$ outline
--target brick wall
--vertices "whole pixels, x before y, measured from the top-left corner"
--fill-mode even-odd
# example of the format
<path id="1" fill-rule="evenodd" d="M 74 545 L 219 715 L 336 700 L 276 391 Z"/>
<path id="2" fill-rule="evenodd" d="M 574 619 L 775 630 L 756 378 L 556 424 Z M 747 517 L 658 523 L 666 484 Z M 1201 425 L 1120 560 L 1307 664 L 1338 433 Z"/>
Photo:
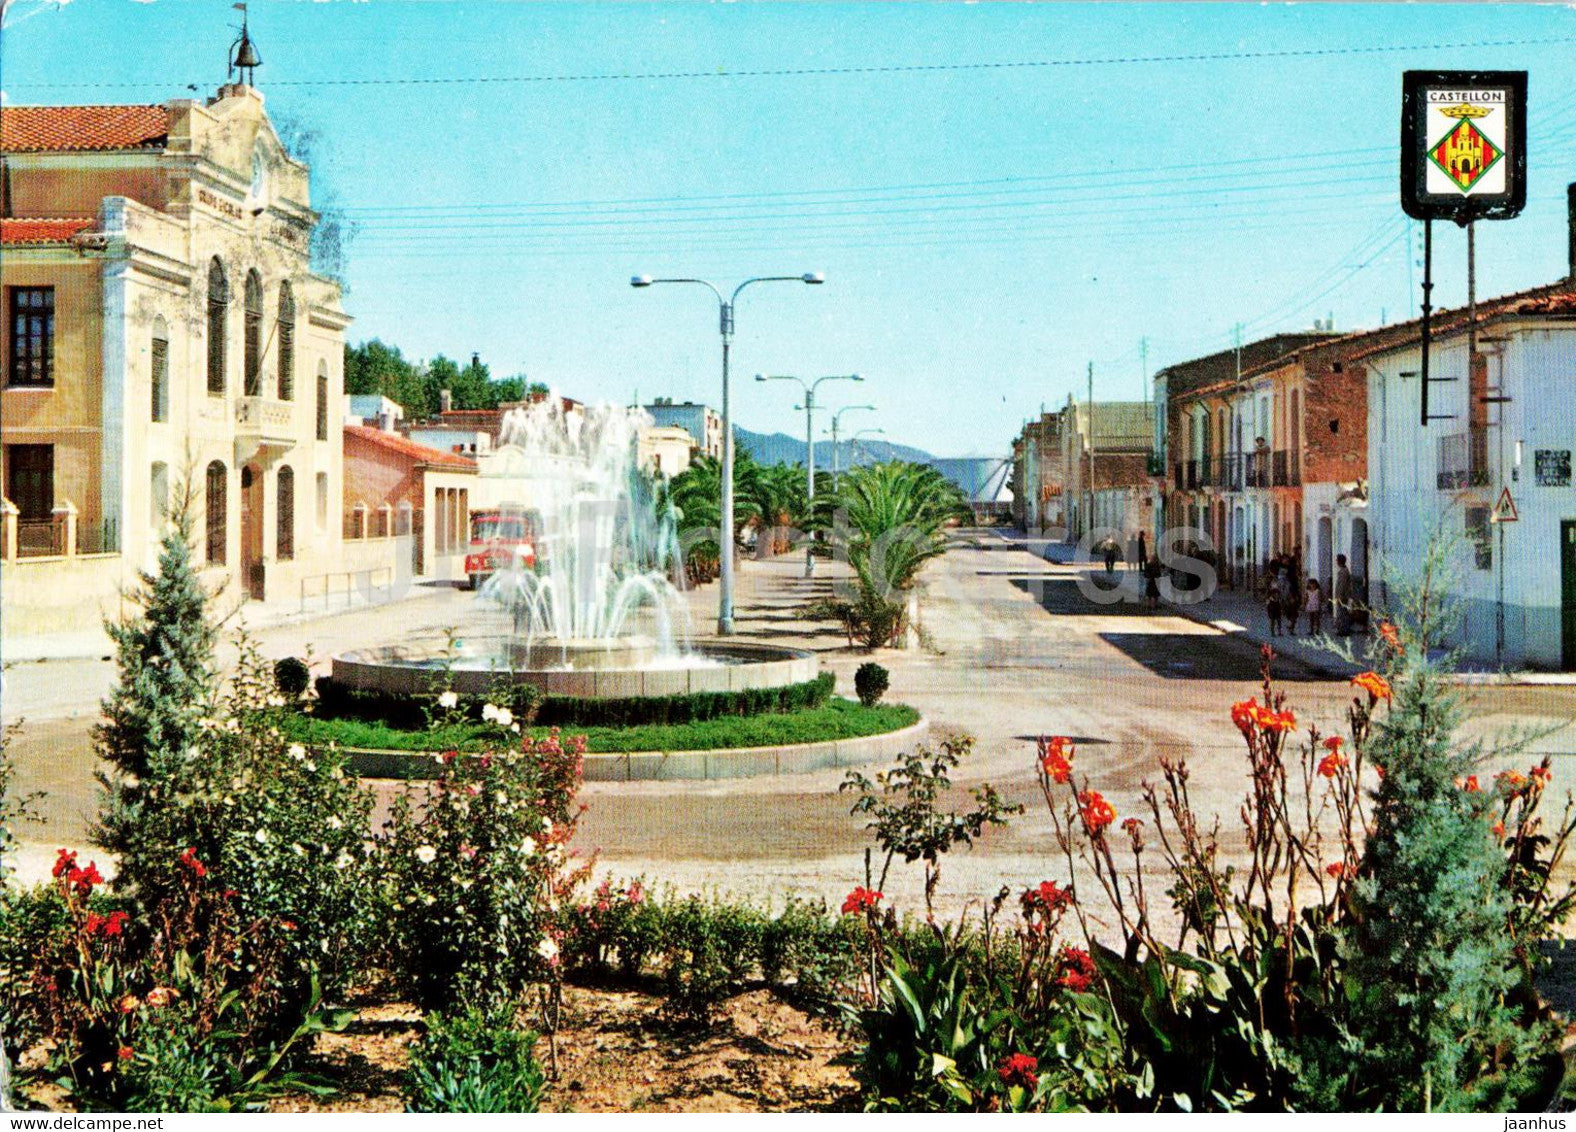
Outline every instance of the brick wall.
<path id="1" fill-rule="evenodd" d="M 1321 359 L 1308 371 L 1304 385 L 1304 421 L 1305 447 L 1302 473 L 1304 483 L 1349 482 L 1367 477 L 1367 437 L 1366 370 L 1362 364 L 1336 359 Z"/>

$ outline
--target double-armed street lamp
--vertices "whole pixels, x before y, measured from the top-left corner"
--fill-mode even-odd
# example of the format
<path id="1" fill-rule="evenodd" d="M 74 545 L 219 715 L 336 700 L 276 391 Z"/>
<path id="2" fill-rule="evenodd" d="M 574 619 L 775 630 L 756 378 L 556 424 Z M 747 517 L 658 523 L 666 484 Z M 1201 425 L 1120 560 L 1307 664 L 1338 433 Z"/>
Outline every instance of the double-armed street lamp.
<path id="1" fill-rule="evenodd" d="M 832 442 L 832 471 L 835 482 L 840 470 L 839 465 L 839 444 L 838 439 L 841 415 L 845 412 L 860 410 L 874 411 L 876 406 L 868 404 L 843 406 L 833 414 L 830 433 Z"/>
<path id="2" fill-rule="evenodd" d="M 700 278 L 655 278 L 645 275 L 634 275 L 630 281 L 632 287 L 643 288 L 656 284 L 684 283 L 705 286 L 715 295 L 719 303 L 719 323 L 722 342 L 722 409 L 723 457 L 721 473 L 721 530 L 719 534 L 720 561 L 718 635 L 734 634 L 734 491 L 733 487 L 734 439 L 731 423 L 729 369 L 731 344 L 734 333 L 734 313 L 739 294 L 752 284 L 764 282 L 799 282 L 810 285 L 824 284 L 824 275 L 817 271 L 794 276 L 753 277 L 739 284 L 727 299 L 716 285 Z"/>
<path id="3" fill-rule="evenodd" d="M 815 455 L 813 421 L 813 414 L 815 406 L 815 391 L 823 382 L 840 380 L 863 381 L 859 374 L 823 376 L 812 381 L 789 375 L 770 375 L 756 374 L 756 381 L 784 380 L 798 382 L 804 391 L 803 405 L 795 407 L 804 409 L 806 416 L 807 474 L 807 498 L 812 507 L 815 496 Z M 813 546 L 806 542 L 805 577 L 813 577 L 814 565 Z"/>
<path id="4" fill-rule="evenodd" d="M 869 451 L 858 444 L 860 438 L 868 435 L 872 436 L 876 435 L 885 436 L 885 430 L 881 428 L 862 429 L 854 435 L 851 441 L 856 447 L 868 452 Z"/>

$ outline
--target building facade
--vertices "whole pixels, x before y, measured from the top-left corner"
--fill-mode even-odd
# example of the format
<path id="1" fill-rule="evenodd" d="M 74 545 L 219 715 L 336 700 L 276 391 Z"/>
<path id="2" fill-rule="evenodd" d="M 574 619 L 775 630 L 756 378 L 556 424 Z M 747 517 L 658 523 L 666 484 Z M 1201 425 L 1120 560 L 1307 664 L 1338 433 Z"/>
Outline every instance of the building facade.
<path id="1" fill-rule="evenodd" d="M 1445 555 L 1447 591 L 1459 599 L 1460 623 L 1453 642 L 1478 664 L 1576 670 L 1576 492 L 1571 467 L 1576 438 L 1576 280 L 1480 304 L 1478 309 L 1476 381 L 1459 380 L 1473 370 L 1467 324 L 1460 311 L 1442 313 L 1431 350 L 1430 373 L 1444 380 L 1430 388 L 1429 414 L 1443 418 L 1421 425 L 1420 344 L 1415 333 L 1362 355 L 1367 390 L 1368 511 L 1379 600 L 1386 605 L 1397 599 L 1396 587 L 1418 578 L 1431 541 L 1437 539 Z"/>
<path id="2" fill-rule="evenodd" d="M 454 581 L 464 577 L 463 560 L 469 541 L 471 501 L 477 480 L 478 461 L 457 453 L 424 446 L 390 429 L 346 423 L 343 427 L 344 463 L 344 509 L 341 526 L 346 543 L 367 546 L 377 540 L 409 540 L 405 549 L 392 543 L 384 550 L 387 557 L 414 576 Z"/>
<path id="3" fill-rule="evenodd" d="M 688 432 L 698 453 L 720 460 L 722 456 L 722 415 L 707 405 L 691 402 L 675 403 L 667 399 L 660 399 L 643 407 L 657 427 L 679 427 Z"/>
<path id="4" fill-rule="evenodd" d="M 0 287 L 7 313 L 0 335 L 0 495 L 16 546 L 3 571 L 7 637 L 93 628 L 137 569 L 150 564 L 177 494 L 189 491 L 195 502 L 197 557 L 209 581 L 250 599 L 294 596 L 305 578 L 341 568 L 340 519 L 345 315 L 336 283 L 310 270 L 309 242 L 319 216 L 311 209 L 308 168 L 287 154 L 255 89 L 236 83 L 209 100 L 177 99 L 161 105 L 51 107 L 10 105 L 0 110 L 0 149 L 3 155 Z"/>

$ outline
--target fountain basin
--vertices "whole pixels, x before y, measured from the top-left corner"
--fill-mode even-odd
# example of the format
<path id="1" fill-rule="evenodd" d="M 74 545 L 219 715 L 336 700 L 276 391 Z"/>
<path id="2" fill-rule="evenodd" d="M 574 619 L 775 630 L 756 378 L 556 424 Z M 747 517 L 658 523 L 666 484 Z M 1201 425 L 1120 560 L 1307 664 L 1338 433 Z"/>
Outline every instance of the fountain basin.
<path id="1" fill-rule="evenodd" d="M 351 651 L 332 658 L 333 680 L 344 687 L 397 694 L 426 695 L 445 685 L 464 695 L 484 695 L 500 681 L 534 685 L 547 694 L 588 698 L 633 698 L 772 688 L 814 680 L 819 667 L 813 653 L 754 643 L 705 644 L 678 658 L 656 658 L 654 644 L 642 636 L 577 642 L 538 642 L 525 657 L 523 644 L 508 637 L 469 637 L 455 646 L 452 664 L 445 654 L 446 642 L 420 642 Z"/>

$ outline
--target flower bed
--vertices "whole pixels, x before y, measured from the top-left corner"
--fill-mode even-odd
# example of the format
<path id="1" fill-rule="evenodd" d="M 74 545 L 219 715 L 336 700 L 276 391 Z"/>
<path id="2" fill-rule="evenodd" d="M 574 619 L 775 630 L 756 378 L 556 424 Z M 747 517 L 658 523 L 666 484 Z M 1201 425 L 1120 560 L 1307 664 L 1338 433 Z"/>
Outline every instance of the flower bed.
<path id="1" fill-rule="evenodd" d="M 652 724 L 624 727 L 585 727 L 586 753 L 626 753 L 687 750 L 717 750 L 780 745 L 855 738 L 888 733 L 913 725 L 920 719 L 916 710 L 903 704 L 866 707 L 854 701 L 834 697 L 820 706 L 793 712 L 719 718 L 679 724 Z M 484 723 L 447 723 L 431 728 L 400 728 L 385 723 L 351 719 L 325 719 L 299 713 L 286 719 L 284 730 L 294 740 L 309 744 L 336 743 L 345 748 L 421 752 L 452 750 L 465 752 L 486 750 L 498 732 Z"/>

